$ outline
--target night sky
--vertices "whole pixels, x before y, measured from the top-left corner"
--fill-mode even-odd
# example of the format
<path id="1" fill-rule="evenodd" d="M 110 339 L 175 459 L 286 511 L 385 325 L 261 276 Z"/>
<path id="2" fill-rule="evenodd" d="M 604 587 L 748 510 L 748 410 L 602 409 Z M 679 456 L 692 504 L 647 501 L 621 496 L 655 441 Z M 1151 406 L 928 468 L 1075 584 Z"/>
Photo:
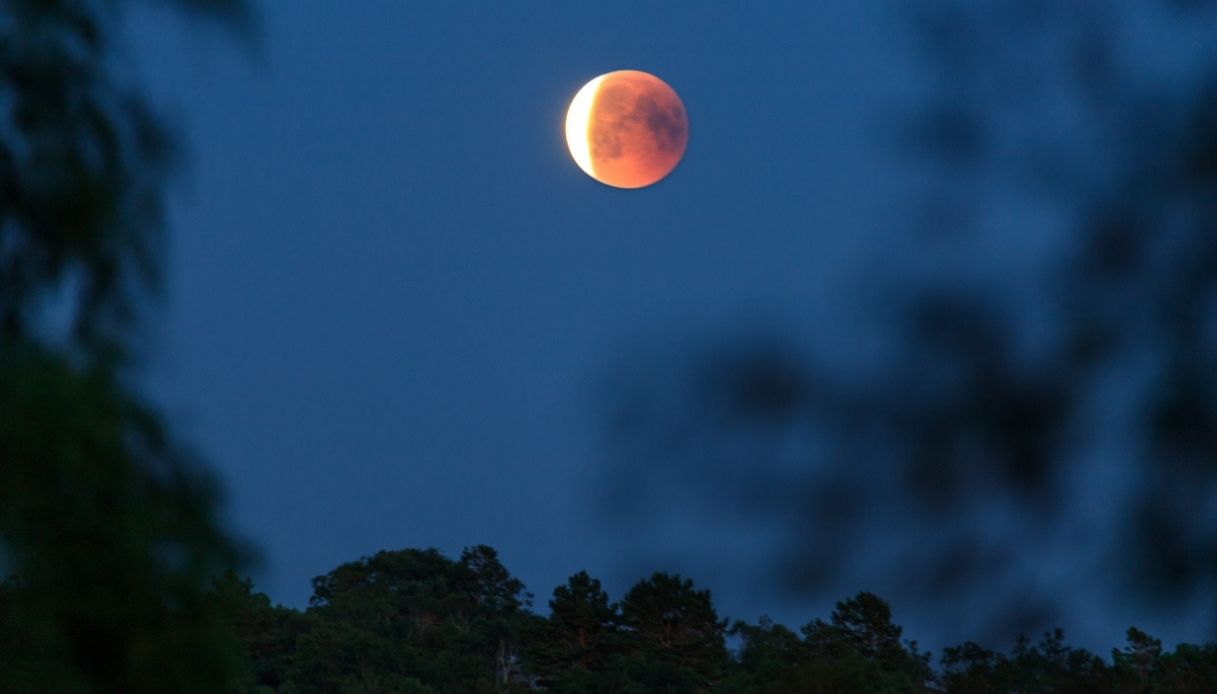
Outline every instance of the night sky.
<path id="1" fill-rule="evenodd" d="M 231 524 L 262 551 L 254 579 L 276 602 L 304 606 L 313 576 L 376 550 L 435 546 L 452 557 L 468 544 L 491 544 L 543 604 L 551 589 L 580 568 L 602 577 L 615 598 L 646 569 L 684 571 L 713 590 L 720 613 L 751 620 L 764 610 L 795 623 L 826 614 L 839 595 L 824 595 L 790 612 L 754 578 L 742 579 L 697 558 L 717 545 L 766 549 L 766 537 L 720 537 L 695 523 L 625 538 L 603 512 L 601 488 L 611 453 L 604 439 L 607 380 L 638 353 L 680 354 L 710 333 L 780 327 L 825 350 L 846 354 L 872 349 L 857 321 L 860 282 L 918 246 L 899 223 L 919 174 L 893 145 L 902 111 L 924 89 L 924 70 L 899 3 L 624 3 L 340 3 L 306 0 L 262 3 L 260 38 L 251 46 L 151 9 L 131 18 L 138 75 L 183 137 L 189 159 L 172 197 L 168 296 L 156 327 L 150 386 L 224 480 Z M 680 93 L 691 121 L 689 147 L 679 168 L 654 187 L 626 192 L 595 183 L 578 169 L 565 149 L 562 124 L 569 99 L 590 78 L 618 68 L 657 74 Z M 919 638 L 933 642 L 932 625 L 896 602 L 894 616 Z M 991 256 L 1019 259 L 1046 244 L 1033 236 L 1027 243 L 992 245 Z"/>

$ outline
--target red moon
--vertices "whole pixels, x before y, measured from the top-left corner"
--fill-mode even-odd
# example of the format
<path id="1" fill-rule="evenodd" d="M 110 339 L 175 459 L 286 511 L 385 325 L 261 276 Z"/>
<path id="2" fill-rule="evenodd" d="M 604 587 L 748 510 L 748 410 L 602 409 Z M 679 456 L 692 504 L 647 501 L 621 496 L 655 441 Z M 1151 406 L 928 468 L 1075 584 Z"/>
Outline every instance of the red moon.
<path id="1" fill-rule="evenodd" d="M 621 70 L 602 75 L 590 81 L 576 94 L 567 113 L 566 136 L 571 155 L 582 170 L 597 181 L 619 188 L 639 188 L 653 184 L 668 175 L 682 159 L 688 140 L 688 122 L 683 103 L 671 87 L 654 75 L 637 70 Z"/>

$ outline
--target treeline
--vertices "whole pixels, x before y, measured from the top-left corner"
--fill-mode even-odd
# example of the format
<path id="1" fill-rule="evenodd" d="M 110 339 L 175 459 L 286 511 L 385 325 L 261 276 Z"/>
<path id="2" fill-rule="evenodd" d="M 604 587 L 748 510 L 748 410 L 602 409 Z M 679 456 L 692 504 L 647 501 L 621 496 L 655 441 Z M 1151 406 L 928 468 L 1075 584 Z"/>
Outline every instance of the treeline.
<path id="1" fill-rule="evenodd" d="M 679 576 L 659 572 L 637 583 L 615 603 L 596 579 L 581 571 L 553 590 L 547 618 L 531 611 L 532 595 L 506 570 L 491 547 L 475 546 L 453 560 L 434 550 L 385 551 L 341 566 L 313 580 L 313 595 L 305 611 L 274 605 L 248 581 L 231 574 L 215 582 L 213 597 L 235 631 L 243 664 L 239 691 L 344 694 L 387 692 L 403 694 L 539 691 L 592 694 L 669 692 L 760 693 L 946 692 L 963 694 L 1061 692 L 1080 693 L 1217 693 L 1217 645 L 1183 645 L 1165 652 L 1160 641 L 1134 628 L 1129 630 L 1125 647 L 1113 650 L 1110 661 L 1067 644 L 1060 629 L 1033 642 L 1020 636 L 1009 654 L 996 653 L 971 642 L 945 650 L 937 661 L 905 638 L 883 599 L 865 592 L 838 603 L 828 620 L 814 619 L 795 632 L 764 617 L 754 624 L 719 618 L 708 591 Z"/>

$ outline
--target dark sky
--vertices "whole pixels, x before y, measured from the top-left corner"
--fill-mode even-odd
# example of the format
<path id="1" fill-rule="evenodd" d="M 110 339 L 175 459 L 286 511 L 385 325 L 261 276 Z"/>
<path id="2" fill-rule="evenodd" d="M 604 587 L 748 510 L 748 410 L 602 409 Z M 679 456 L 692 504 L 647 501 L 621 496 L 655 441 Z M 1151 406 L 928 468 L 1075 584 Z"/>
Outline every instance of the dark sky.
<path id="1" fill-rule="evenodd" d="M 916 248 L 897 223 L 915 176 L 892 152 L 901 108 L 918 95 L 923 74 L 900 3 L 847 1 L 749 4 L 625 3 L 341 3 L 301 0 L 262 3 L 262 36 L 254 51 L 158 12 L 142 12 L 131 23 L 140 77 L 184 136 L 190 159 L 173 199 L 168 301 L 160 323 L 152 386 L 225 480 L 232 523 L 264 552 L 257 585 L 281 603 L 305 605 L 312 577 L 375 550 L 434 546 L 451 555 L 476 542 L 492 545 L 543 604 L 553 587 L 580 568 L 605 577 L 615 598 L 634 579 L 638 556 L 653 570 L 695 570 L 698 553 L 721 545 L 767 552 L 767 538 L 718 536 L 722 529 L 677 524 L 643 537 L 622 537 L 597 509 L 607 455 L 603 438 L 606 378 L 639 350 L 677 355 L 707 334 L 735 326 L 798 325 L 799 337 L 843 353 L 866 348 L 854 323 L 857 280 L 884 267 L 878 260 Z M 563 140 L 564 109 L 578 88 L 597 74 L 626 68 L 652 71 L 679 91 L 690 118 L 690 142 L 683 161 L 670 177 L 645 190 L 621 191 L 592 182 L 570 159 Z M 777 602 L 738 576 L 692 572 L 726 615 L 751 619 Z M 1043 243 L 991 245 L 1003 262 Z M 834 594 L 789 620 L 826 616 Z"/>

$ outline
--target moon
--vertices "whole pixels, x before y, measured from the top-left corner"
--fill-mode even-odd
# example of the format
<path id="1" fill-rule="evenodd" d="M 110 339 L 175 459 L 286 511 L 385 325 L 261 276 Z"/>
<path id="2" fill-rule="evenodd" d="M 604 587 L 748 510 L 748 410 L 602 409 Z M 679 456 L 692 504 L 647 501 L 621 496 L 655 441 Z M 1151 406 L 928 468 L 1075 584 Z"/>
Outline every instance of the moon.
<path id="1" fill-rule="evenodd" d="M 588 82 L 577 92 L 568 110 L 566 120 L 566 141 L 573 159 L 584 172 L 595 180 L 613 187 L 631 189 L 652 185 L 669 174 L 682 159 L 688 140 L 688 123 L 684 105 L 675 91 L 666 83 L 652 74 L 635 70 L 620 70 L 601 75 Z"/>

